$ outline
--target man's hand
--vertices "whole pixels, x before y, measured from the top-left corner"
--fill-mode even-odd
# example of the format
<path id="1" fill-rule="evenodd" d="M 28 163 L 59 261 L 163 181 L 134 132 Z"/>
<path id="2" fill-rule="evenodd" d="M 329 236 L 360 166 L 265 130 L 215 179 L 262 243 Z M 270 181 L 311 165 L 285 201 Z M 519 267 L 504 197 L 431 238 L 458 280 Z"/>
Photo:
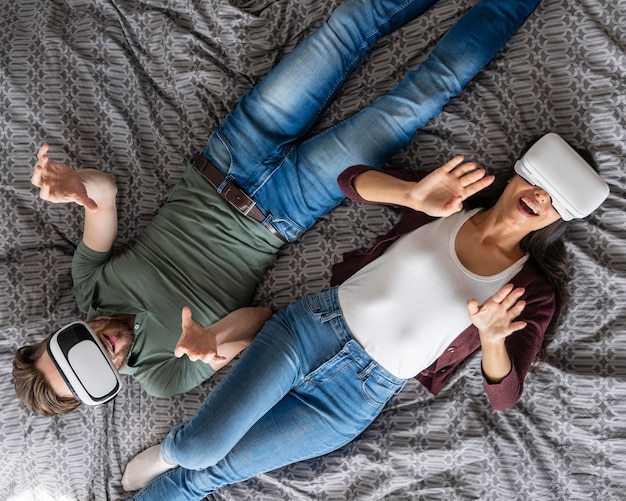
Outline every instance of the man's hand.
<path id="1" fill-rule="evenodd" d="M 413 185 L 409 197 L 411 201 L 408 206 L 435 217 L 446 217 L 461 210 L 463 201 L 491 184 L 494 180 L 495 176 L 485 176 L 485 170 L 479 168 L 475 162 L 463 163 L 463 156 L 457 156 Z"/>
<path id="2" fill-rule="evenodd" d="M 270 317 L 272 312 L 269 308 L 261 307 L 244 307 L 230 313 L 218 321 L 206 327 L 202 326 L 193 320 L 190 308 L 184 307 L 182 311 L 182 333 L 173 355 L 179 358 L 186 354 L 192 362 L 199 360 L 218 370 L 225 365 L 250 344 L 261 328 Z"/>
<path id="3" fill-rule="evenodd" d="M 41 199 L 55 203 L 62 203 L 73 202 L 84 207 L 89 210 L 96 210 L 98 207 L 96 202 L 88 196 L 85 181 L 76 170 L 66 165 L 52 160 L 48 157 L 48 145 L 44 144 L 39 150 L 37 156 L 38 160 L 34 168 L 31 180 L 32 184 L 40 189 L 39 195 Z"/>
<path id="4" fill-rule="evenodd" d="M 64 203 L 73 202 L 85 208 L 83 242 L 92 250 L 102 252 L 108 252 L 112 247 L 117 235 L 117 213 L 116 204 L 117 186 L 112 176 L 95 169 L 88 169 L 76 170 L 64 164 L 51 160 L 48 156 L 48 145 L 44 144 L 39 150 L 37 156 L 38 160 L 34 168 L 31 180 L 32 184 L 40 189 L 39 194 L 41 199 L 55 203 Z"/>
<path id="5" fill-rule="evenodd" d="M 225 357 L 218 355 L 217 330 L 211 326 L 203 327 L 200 324 L 193 320 L 191 311 L 189 307 L 182 308 L 182 333 L 174 351 L 174 355 L 179 358 L 185 355 L 187 355 L 191 361 L 201 361 L 208 364 L 214 362 L 224 361 Z"/>

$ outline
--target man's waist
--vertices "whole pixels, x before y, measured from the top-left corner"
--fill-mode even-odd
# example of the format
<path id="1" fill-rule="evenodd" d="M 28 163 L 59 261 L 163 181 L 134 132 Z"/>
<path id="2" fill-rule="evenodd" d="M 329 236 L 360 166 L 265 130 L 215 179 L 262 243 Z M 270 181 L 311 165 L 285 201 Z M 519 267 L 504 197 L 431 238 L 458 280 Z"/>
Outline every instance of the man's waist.
<path id="1" fill-rule="evenodd" d="M 232 180 L 228 180 L 225 174 L 223 173 L 201 153 L 196 153 L 192 159 L 192 164 L 196 171 L 215 188 L 222 198 L 238 211 L 247 217 L 261 224 L 277 237 L 284 241 L 284 239 L 272 224 L 268 220 L 267 216 L 250 196 Z"/>

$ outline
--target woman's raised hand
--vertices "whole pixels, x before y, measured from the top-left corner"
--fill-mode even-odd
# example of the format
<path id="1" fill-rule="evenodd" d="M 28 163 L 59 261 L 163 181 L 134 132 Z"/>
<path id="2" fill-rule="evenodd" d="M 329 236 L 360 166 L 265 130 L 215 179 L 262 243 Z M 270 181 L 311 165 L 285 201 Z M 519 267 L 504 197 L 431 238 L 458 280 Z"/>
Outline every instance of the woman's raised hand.
<path id="1" fill-rule="evenodd" d="M 481 338 L 481 342 L 501 342 L 512 333 L 523 329 L 526 325 L 525 321 L 516 320 L 525 308 L 526 302 L 521 299 L 524 293 L 524 288 L 514 288 L 513 284 L 508 283 L 482 304 L 474 299 L 470 299 L 467 305 L 470 318 L 479 331 Z"/>
<path id="2" fill-rule="evenodd" d="M 411 196 L 413 202 L 410 206 L 427 214 L 436 217 L 445 217 L 462 210 L 462 202 L 469 197 L 488 186 L 494 181 L 495 177 L 491 175 L 487 176 L 485 170 L 478 167 L 475 162 L 463 162 L 464 156 L 457 156 L 413 185 Z"/>

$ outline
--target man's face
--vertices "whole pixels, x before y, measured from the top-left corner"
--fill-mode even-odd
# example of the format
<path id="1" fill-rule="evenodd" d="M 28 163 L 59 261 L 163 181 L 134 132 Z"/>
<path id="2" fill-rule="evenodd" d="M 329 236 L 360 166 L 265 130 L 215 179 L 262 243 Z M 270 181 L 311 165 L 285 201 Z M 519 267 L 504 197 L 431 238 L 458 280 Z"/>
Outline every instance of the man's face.
<path id="1" fill-rule="evenodd" d="M 132 318 L 128 319 L 124 317 L 97 317 L 87 323 L 98 337 L 113 363 L 116 368 L 120 369 L 125 362 L 130 352 L 134 338 L 134 334 L 132 328 Z M 41 372 L 52 389 L 59 397 L 72 397 L 73 395 L 67 384 L 46 350 L 35 363 L 36 368 Z"/>
<path id="2" fill-rule="evenodd" d="M 87 323 L 98 337 L 111 359 L 116 368 L 120 369 L 125 362 L 129 354 L 133 344 L 134 336 L 132 325 L 132 320 L 123 319 L 116 317 L 97 317 Z"/>

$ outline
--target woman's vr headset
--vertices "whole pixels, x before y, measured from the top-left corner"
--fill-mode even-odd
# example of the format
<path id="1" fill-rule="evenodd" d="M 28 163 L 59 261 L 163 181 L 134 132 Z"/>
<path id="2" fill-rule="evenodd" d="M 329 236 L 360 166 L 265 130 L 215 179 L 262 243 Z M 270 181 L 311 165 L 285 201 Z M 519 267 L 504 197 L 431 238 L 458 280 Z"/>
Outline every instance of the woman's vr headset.
<path id="1" fill-rule="evenodd" d="M 62 328 L 52 336 L 47 346 L 48 353 L 65 381 L 76 398 L 89 405 L 96 405 L 106 402 L 114 397 L 121 388 L 121 379 L 119 374 L 97 336 L 85 322 L 77 321 Z"/>
<path id="2" fill-rule="evenodd" d="M 564 140 L 558 135 L 554 133 L 548 133 L 536 142 L 516 163 L 514 167 L 516 173 L 533 185 L 541 187 L 549 193 L 552 199 L 552 204 L 563 220 L 568 221 L 575 218 L 583 218 L 587 216 L 600 206 L 609 194 L 609 187 L 593 168 Z"/>

